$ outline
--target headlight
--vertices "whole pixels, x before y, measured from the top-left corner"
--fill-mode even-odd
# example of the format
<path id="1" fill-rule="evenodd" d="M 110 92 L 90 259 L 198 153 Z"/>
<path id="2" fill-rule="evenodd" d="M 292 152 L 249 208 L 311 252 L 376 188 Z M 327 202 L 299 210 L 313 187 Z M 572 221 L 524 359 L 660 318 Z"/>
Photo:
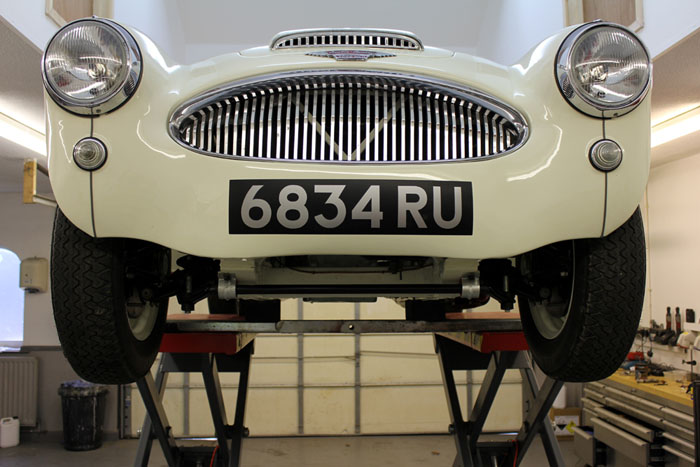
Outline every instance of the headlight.
<path id="1" fill-rule="evenodd" d="M 64 108 L 75 113 L 86 115 L 99 115 L 113 110 L 128 100 L 137 87 L 141 73 L 141 55 L 135 40 L 125 29 L 114 23 L 99 19 L 88 19 L 74 22 L 61 29 L 50 41 L 43 56 L 42 69 L 45 87 L 53 99 Z"/>
<path id="2" fill-rule="evenodd" d="M 621 26 L 599 22 L 585 25 L 577 29 L 565 39 L 558 53 L 556 65 L 556 75 L 560 91 L 573 106 L 587 114 L 599 117 L 613 117 L 622 115 L 634 109 L 645 96 L 650 86 L 651 67 L 649 55 L 645 47 L 635 35 Z"/>

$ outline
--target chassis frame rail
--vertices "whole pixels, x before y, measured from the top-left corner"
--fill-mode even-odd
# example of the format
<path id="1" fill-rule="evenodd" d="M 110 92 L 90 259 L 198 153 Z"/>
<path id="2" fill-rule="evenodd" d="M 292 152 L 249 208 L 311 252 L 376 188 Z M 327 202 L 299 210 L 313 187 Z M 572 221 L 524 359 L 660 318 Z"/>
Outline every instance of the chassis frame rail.
<path id="1" fill-rule="evenodd" d="M 449 319 L 442 321 L 412 321 L 395 319 L 391 320 L 282 320 L 276 323 L 250 322 L 230 319 L 233 315 L 176 315 L 168 320 L 166 326 L 166 333 L 191 332 L 225 332 L 248 333 L 336 333 L 359 334 L 382 333 L 430 333 L 484 331 L 502 332 L 511 331 L 518 331 L 522 329 L 518 314 L 511 313 L 514 318 L 484 319 Z"/>

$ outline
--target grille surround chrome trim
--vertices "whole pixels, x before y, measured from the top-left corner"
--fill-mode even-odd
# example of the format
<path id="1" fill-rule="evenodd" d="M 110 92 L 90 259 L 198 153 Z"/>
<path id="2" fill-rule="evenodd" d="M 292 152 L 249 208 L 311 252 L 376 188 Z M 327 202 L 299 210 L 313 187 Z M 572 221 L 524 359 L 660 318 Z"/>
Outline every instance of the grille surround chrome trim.
<path id="1" fill-rule="evenodd" d="M 279 162 L 298 162 L 345 165 L 392 165 L 397 163 L 406 164 L 474 162 L 495 159 L 509 155 L 521 148 L 529 140 L 529 126 L 524 116 L 514 108 L 494 97 L 470 87 L 441 79 L 418 75 L 374 70 L 355 70 L 337 69 L 333 70 L 315 69 L 262 75 L 221 85 L 190 98 L 174 110 L 169 119 L 168 130 L 171 138 L 185 149 L 203 155 L 232 160 Z M 424 155 L 420 160 L 414 160 L 413 137 L 417 125 L 401 125 L 401 133 L 410 132 L 410 160 L 406 159 L 405 146 L 402 144 L 400 160 L 373 161 L 369 160 L 307 160 L 307 123 L 308 113 L 304 112 L 304 130 L 299 129 L 299 102 L 295 107 L 295 142 L 297 132 L 304 132 L 302 154 L 303 159 L 298 158 L 298 145 L 294 145 L 294 158 L 271 158 L 222 154 L 206 151 L 186 143 L 179 136 L 181 125 L 185 119 L 210 105 L 232 98 L 231 94 L 237 90 L 266 82 L 281 81 L 291 79 L 307 79 L 316 76 L 327 76 L 343 75 L 406 80 L 431 86 L 468 101 L 470 127 L 472 118 L 471 108 L 475 105 L 494 111 L 510 121 L 519 133 L 518 141 L 512 148 L 496 154 L 457 159 L 426 160 Z M 357 119 L 357 127 L 354 132 L 358 142 L 360 141 L 360 119 Z M 481 134 L 473 135 L 469 131 L 468 140 L 477 139 L 478 147 Z M 405 107 L 401 106 L 401 120 L 403 124 Z M 243 128 L 241 139 L 246 140 L 246 128 Z M 244 106 L 244 121 L 248 108 L 246 99 Z M 413 113 L 413 100 L 409 100 L 411 108 L 409 113 Z M 304 101 L 304 108 L 308 107 L 308 102 Z M 362 151 L 358 144 L 356 152 Z M 309 99 L 309 94 L 305 93 L 305 99 Z M 236 111 L 234 119 L 239 118 Z M 358 114 L 360 102 L 358 98 Z M 418 108 L 422 103 L 418 100 Z M 422 130 L 418 136 L 422 136 Z"/>
<path id="2" fill-rule="evenodd" d="M 399 30 L 362 28 L 326 28 L 283 31 L 274 36 L 270 45 L 270 50 L 286 50 L 302 48 L 336 47 L 379 48 L 420 51 L 424 50 L 422 42 L 413 32 Z M 306 38 L 306 45 L 284 45 L 296 40 L 300 42 Z M 345 38 L 344 44 L 342 40 L 325 41 L 327 37 Z M 380 38 L 384 38 L 384 44 L 379 44 Z M 349 37 L 355 38 L 350 44 Z M 356 38 L 363 38 L 359 43 Z M 372 38 L 367 42 L 364 38 Z M 323 38 L 319 42 L 318 38 Z M 312 38 L 314 43 L 310 43 Z M 376 40 L 377 44 L 372 43 Z"/>

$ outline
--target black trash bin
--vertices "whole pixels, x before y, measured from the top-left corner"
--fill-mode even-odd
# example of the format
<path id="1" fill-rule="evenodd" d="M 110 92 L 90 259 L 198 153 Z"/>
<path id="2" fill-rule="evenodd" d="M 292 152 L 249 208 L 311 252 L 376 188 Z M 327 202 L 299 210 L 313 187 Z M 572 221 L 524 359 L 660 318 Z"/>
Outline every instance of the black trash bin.
<path id="1" fill-rule="evenodd" d="M 90 383 L 85 381 L 77 380 L 62 383 L 58 391 L 62 401 L 64 444 L 65 449 L 73 451 L 81 451 L 97 449 L 102 445 L 102 430 L 104 421 L 107 387 Z"/>

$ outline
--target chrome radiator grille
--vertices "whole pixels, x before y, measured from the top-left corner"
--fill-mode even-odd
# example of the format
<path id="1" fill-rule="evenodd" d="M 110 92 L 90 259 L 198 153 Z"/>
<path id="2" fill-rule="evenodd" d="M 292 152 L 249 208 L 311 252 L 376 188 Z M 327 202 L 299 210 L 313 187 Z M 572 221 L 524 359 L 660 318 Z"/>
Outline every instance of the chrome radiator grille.
<path id="1" fill-rule="evenodd" d="M 414 50 L 419 51 L 424 49 L 421 42 L 413 33 L 402 31 L 367 29 L 314 29 L 312 30 L 289 31 L 278 34 L 272 41 L 270 48 L 274 50 L 314 47 L 353 46 Z"/>
<path id="2" fill-rule="evenodd" d="M 259 81 L 229 88 L 195 100 L 176 112 L 171 123 L 171 133 L 182 144 L 203 153 L 223 157 L 236 157 L 277 160 L 328 162 L 385 163 L 432 162 L 490 158 L 512 151 L 523 142 L 527 131 L 522 118 L 511 109 L 484 95 L 412 78 L 383 75 L 325 74 Z"/>

